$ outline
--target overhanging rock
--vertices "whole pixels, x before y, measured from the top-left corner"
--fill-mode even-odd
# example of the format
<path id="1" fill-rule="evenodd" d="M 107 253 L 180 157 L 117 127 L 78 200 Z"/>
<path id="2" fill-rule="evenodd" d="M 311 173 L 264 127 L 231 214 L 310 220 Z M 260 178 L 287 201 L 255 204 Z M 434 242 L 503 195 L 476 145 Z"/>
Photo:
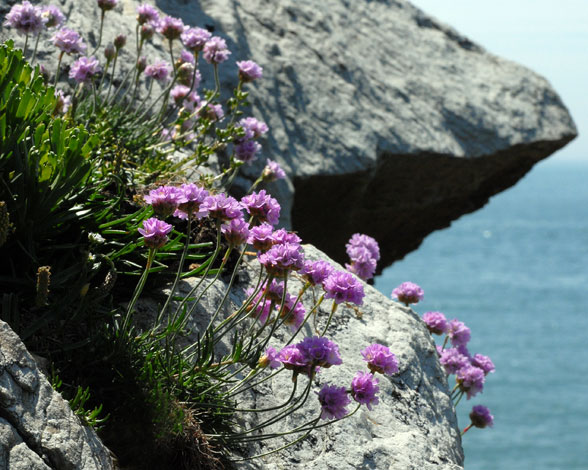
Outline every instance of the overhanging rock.
<path id="1" fill-rule="evenodd" d="M 215 0 L 201 1 L 198 6 L 179 1 L 165 0 L 156 2 L 160 8 L 193 24 L 208 25 L 233 40 L 233 60 L 253 59 L 264 67 L 264 78 L 251 87 L 253 114 L 265 120 L 272 130 L 263 154 L 284 164 L 291 179 L 280 186 L 278 197 L 284 208 L 283 221 L 307 240 L 340 261 L 345 258 L 344 243 L 357 231 L 375 236 L 382 246 L 382 266 L 392 263 L 418 247 L 426 235 L 483 206 L 491 196 L 513 185 L 537 162 L 561 148 L 578 134 L 568 111 L 547 81 L 527 68 L 492 55 L 451 28 L 436 21 L 406 1 L 285 0 L 280 2 Z M 234 80 L 234 71 L 230 65 L 223 67 L 225 83 Z M 249 170 L 250 179 L 256 178 L 263 162 Z"/>

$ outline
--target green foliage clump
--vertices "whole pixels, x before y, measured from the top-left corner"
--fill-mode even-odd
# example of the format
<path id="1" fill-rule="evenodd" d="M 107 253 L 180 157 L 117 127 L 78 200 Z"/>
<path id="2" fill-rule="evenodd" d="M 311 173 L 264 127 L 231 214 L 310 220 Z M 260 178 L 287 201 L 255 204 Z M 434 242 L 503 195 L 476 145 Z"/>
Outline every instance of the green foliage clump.
<path id="1" fill-rule="evenodd" d="M 89 134 L 84 128 L 54 117 L 56 102 L 53 90 L 46 87 L 40 74 L 23 61 L 21 51 L 13 49 L 12 43 L 0 45 L 0 144 L 0 202 L 4 200 L 13 228 L 2 248 L 10 253 L 8 269 L 0 274 L 2 282 L 19 282 L 23 279 L 32 280 L 37 269 L 49 260 L 64 259 L 65 263 L 72 261 L 68 254 L 72 247 L 71 243 L 55 244 L 56 237 L 67 232 L 72 225 L 87 215 L 80 203 L 85 196 L 87 182 L 92 170 L 91 153 L 98 144 L 98 138 Z M 54 278 L 54 286 L 70 281 L 67 276 Z M 26 291 L 28 286 L 20 284 L 17 288 Z"/>

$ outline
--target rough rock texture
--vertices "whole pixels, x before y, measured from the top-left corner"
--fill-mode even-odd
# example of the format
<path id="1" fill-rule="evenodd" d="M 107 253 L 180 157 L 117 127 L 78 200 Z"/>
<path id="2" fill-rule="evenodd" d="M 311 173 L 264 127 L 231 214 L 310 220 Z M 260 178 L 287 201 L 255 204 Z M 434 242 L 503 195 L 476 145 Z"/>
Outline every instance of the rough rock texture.
<path id="1" fill-rule="evenodd" d="M 572 140 L 577 132 L 569 113 L 547 81 L 524 67 L 492 55 L 451 28 L 432 19 L 406 1 L 286 0 L 281 2 L 221 0 L 206 0 L 186 8 L 186 1 L 161 0 L 156 4 L 167 12 L 184 17 L 188 22 L 214 25 L 219 34 L 227 34 L 234 42 L 235 58 L 247 55 L 263 65 L 265 77 L 253 90 L 253 114 L 265 118 L 272 132 L 266 146 L 266 155 L 279 159 L 287 169 L 293 186 L 281 187 L 280 199 L 291 212 L 291 225 L 306 240 L 340 260 L 344 259 L 344 244 L 352 233 L 359 231 L 374 236 L 382 246 L 382 267 L 416 249 L 430 231 L 448 226 L 455 218 L 484 206 L 490 196 L 513 185 L 537 162 Z"/>
<path id="2" fill-rule="evenodd" d="M 114 468 L 109 451 L 105 448 L 92 430 L 83 426 L 60 394 L 54 391 L 31 355 L 17 336 L 6 323 L 0 321 L 0 470 L 106 470 Z"/>
<path id="3" fill-rule="evenodd" d="M 368 371 L 359 351 L 374 342 L 386 345 L 397 355 L 400 371 L 392 377 L 378 376 L 380 383 L 379 404 L 370 412 L 364 406 L 352 417 L 313 432 L 308 439 L 276 454 L 237 464 L 237 468 L 261 469 L 310 468 L 318 470 L 345 469 L 460 469 L 463 464 L 463 453 L 458 427 L 445 376 L 438 361 L 432 337 L 415 312 L 390 300 L 370 286 L 364 285 L 366 294 L 359 318 L 353 309 L 340 305 L 326 336 L 338 344 L 343 361 L 342 365 L 324 369 L 317 375 L 317 384 L 313 385 L 308 401 L 301 411 L 271 427 L 270 431 L 279 432 L 294 428 L 316 417 L 321 411 L 315 393 L 326 383 L 349 387 L 357 370 Z M 250 394 L 236 396 L 240 408 L 269 408 L 287 400 L 292 390 L 291 372 L 285 370 Z M 226 291 L 226 284 L 218 282 L 210 287 L 192 315 L 190 342 L 194 341 L 206 325 Z M 241 283 L 231 290 L 228 301 L 221 313 L 221 319 L 231 314 L 244 301 L 243 282 L 247 279 L 257 279 L 259 264 L 253 260 L 239 276 Z M 261 447 L 249 446 L 249 455 L 264 453 L 283 445 L 286 441 L 274 440 Z M 270 344 L 280 350 L 288 336 L 289 328 L 281 327 Z M 331 307 L 331 301 L 324 301 L 318 316 L 319 329 L 323 329 Z M 306 259 L 323 259 L 333 262 L 313 246 L 305 245 Z M 145 312 L 142 321 L 148 321 L 156 312 L 153 303 L 143 301 L 138 310 Z M 258 421 L 253 415 L 244 413 L 238 416 L 239 423 L 248 428 Z M 187 279 L 180 287 L 184 296 L 198 279 Z M 299 281 L 290 280 L 288 290 L 294 295 L 302 286 Z M 313 334 L 309 326 L 305 325 L 295 342 Z M 307 310 L 313 306 L 310 290 L 302 300 Z M 224 354 L 230 351 L 228 343 L 223 343 L 218 353 Z M 307 385 L 307 378 L 298 376 L 299 388 Z"/>
<path id="4" fill-rule="evenodd" d="M 322 0 L 283 0 L 274 3 L 267 0 L 155 0 L 155 4 L 167 14 L 181 17 L 187 24 L 205 27 L 228 39 L 233 55 L 220 68 L 223 87 L 236 85 L 235 60 L 253 59 L 264 67 L 264 79 L 249 86 L 253 115 L 268 122 L 272 133 L 264 144 L 264 158 L 245 171 L 251 180 L 257 177 L 266 157 L 279 160 L 289 172 L 289 180 L 271 188 L 283 206 L 282 222 L 298 231 L 306 242 L 312 243 L 343 262 L 344 244 L 353 232 L 373 235 L 382 244 L 382 267 L 416 249 L 427 234 L 484 205 L 490 197 L 517 182 L 536 163 L 575 138 L 576 128 L 560 99 L 545 80 L 524 67 L 492 55 L 447 26 L 426 15 L 405 0 Z M 100 14 L 95 2 L 59 1 L 69 18 L 68 26 L 90 33 L 90 41 L 96 41 Z M 118 12 L 107 13 L 105 39 L 122 32 L 134 38 L 136 0 L 122 0 Z M 166 49 L 158 44 L 145 50 L 150 58 L 167 57 Z M 41 56 L 53 71 L 57 55 Z M 251 181 L 239 180 L 237 186 L 247 188 Z M 8 0 L 0 0 L 0 9 L 7 11 Z M 125 66 L 134 62 L 128 55 L 121 61 Z M 12 35 L 4 28 L 0 38 Z"/>

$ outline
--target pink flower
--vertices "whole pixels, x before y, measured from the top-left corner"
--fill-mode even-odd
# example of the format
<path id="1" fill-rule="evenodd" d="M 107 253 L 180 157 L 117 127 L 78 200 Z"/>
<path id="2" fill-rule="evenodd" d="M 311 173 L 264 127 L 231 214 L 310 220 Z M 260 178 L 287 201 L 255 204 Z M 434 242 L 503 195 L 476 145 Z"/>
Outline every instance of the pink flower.
<path id="1" fill-rule="evenodd" d="M 368 361 L 368 367 L 372 373 L 378 372 L 383 374 L 390 375 L 398 372 L 398 363 L 394 354 L 386 346 L 375 343 L 364 349 L 361 353 L 365 361 Z"/>
<path id="2" fill-rule="evenodd" d="M 321 419 L 342 419 L 348 412 L 346 407 L 351 401 L 348 396 L 345 387 L 341 387 L 326 385 L 324 385 L 318 394 L 318 398 L 321 405 Z"/>
<path id="3" fill-rule="evenodd" d="M 365 404 L 370 411 L 372 410 L 372 405 L 376 405 L 380 402 L 376 394 L 379 392 L 378 379 L 368 372 L 364 372 L 358 371 L 352 380 L 351 389 L 351 394 L 355 401 L 361 404 Z"/>
<path id="4" fill-rule="evenodd" d="M 169 16 L 165 16 L 164 18 L 160 20 L 158 24 L 157 31 L 170 41 L 180 38 L 186 27 L 181 19 Z"/>
<path id="5" fill-rule="evenodd" d="M 205 43 L 203 50 L 203 56 L 206 61 L 211 64 L 218 64 L 226 61 L 231 53 L 228 49 L 225 40 L 217 36 L 214 36 Z"/>
<path id="6" fill-rule="evenodd" d="M 404 282 L 401 284 L 392 291 L 392 297 L 398 299 L 398 301 L 403 303 L 407 306 L 410 304 L 415 304 L 424 299 L 424 293 L 422 288 L 416 284 L 411 282 Z"/>
<path id="7" fill-rule="evenodd" d="M 250 60 L 246 61 L 240 61 L 236 62 L 239 70 L 239 77 L 242 82 L 250 82 L 254 80 L 262 77 L 262 73 L 263 69 L 256 63 Z"/>
<path id="8" fill-rule="evenodd" d="M 30 34 L 37 35 L 42 31 L 45 25 L 45 19 L 41 8 L 34 6 L 28 1 L 25 0 L 20 4 L 13 5 L 6 17 L 5 26 L 15 28 L 19 34 L 26 35 Z"/>
<path id="9" fill-rule="evenodd" d="M 168 240 L 167 235 L 172 231 L 172 226 L 156 218 L 151 218 L 143 221 L 143 228 L 138 229 L 139 233 L 144 237 L 145 246 L 154 249 L 160 248 L 166 244 Z"/>
<path id="10" fill-rule="evenodd" d="M 53 35 L 52 39 L 54 44 L 61 52 L 69 54 L 81 54 L 86 50 L 86 46 L 81 37 L 76 31 L 66 28 L 62 28 Z"/>
<path id="11" fill-rule="evenodd" d="M 185 47 L 189 49 L 193 52 L 197 52 L 201 51 L 206 43 L 211 37 L 211 33 L 204 29 L 196 27 L 198 28 L 190 28 L 184 31 L 181 36 L 181 39 Z"/>
<path id="12" fill-rule="evenodd" d="M 91 81 L 94 77 L 96 75 L 102 71 L 102 69 L 97 59 L 93 56 L 91 57 L 81 57 L 74 62 L 71 67 L 69 73 L 69 77 L 75 79 L 79 83 L 86 83 Z"/>

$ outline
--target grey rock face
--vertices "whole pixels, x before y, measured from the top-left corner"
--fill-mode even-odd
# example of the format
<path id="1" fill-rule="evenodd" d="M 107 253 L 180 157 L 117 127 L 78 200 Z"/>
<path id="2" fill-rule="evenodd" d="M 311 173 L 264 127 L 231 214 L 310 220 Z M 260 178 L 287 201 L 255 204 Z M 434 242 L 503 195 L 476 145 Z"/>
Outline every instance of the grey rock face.
<path id="1" fill-rule="evenodd" d="M 344 245 L 352 233 L 361 232 L 374 236 L 382 246 L 382 267 L 416 249 L 429 232 L 449 225 L 452 220 L 482 207 L 491 196 L 515 184 L 534 164 L 568 143 L 577 133 L 574 123 L 559 97 L 544 78 L 521 66 L 495 56 L 403 0 L 366 1 L 328 0 L 302 0 L 266 1 L 204 0 L 195 5 L 177 0 L 159 0 L 156 4 L 169 14 L 181 16 L 189 23 L 215 26 L 215 31 L 233 39 L 234 60 L 247 56 L 264 66 L 264 79 L 251 86 L 253 114 L 264 119 L 272 129 L 263 154 L 281 161 L 291 178 L 279 188 L 278 198 L 284 206 L 284 220 L 306 240 L 341 261 L 345 258 Z M 229 64 L 223 67 L 223 81 L 230 83 L 235 75 Z M 254 178 L 260 166 L 251 168 L 250 177 Z"/>
<path id="2" fill-rule="evenodd" d="M 55 392 L 21 341 L 5 322 L 0 321 L 0 468 L 8 470 L 106 470 L 114 468 L 109 453 L 99 440 L 93 430 L 83 426 L 59 393 Z"/>
<path id="3" fill-rule="evenodd" d="M 513 185 L 537 162 L 558 150 L 577 135 L 576 127 L 562 102 L 546 80 L 524 67 L 492 55 L 451 28 L 426 15 L 405 0 L 324 0 L 239 1 L 235 0 L 155 0 L 155 4 L 165 13 L 182 18 L 186 24 L 208 28 L 227 39 L 233 54 L 219 69 L 226 100 L 237 81 L 235 61 L 253 59 L 264 67 L 264 78 L 248 86 L 253 115 L 268 122 L 271 132 L 265 142 L 262 158 L 244 170 L 245 178 L 237 179 L 237 194 L 258 177 L 267 157 L 280 161 L 289 174 L 289 179 L 275 184 L 271 189 L 282 205 L 282 224 L 297 230 L 306 242 L 312 243 L 340 261 L 345 260 L 344 245 L 352 233 L 361 232 L 375 237 L 382 245 L 382 267 L 416 249 L 426 235 L 483 206 L 491 196 Z M 61 0 L 60 4 L 69 17 L 68 26 L 83 32 L 90 43 L 98 41 L 99 11 L 94 2 Z M 108 12 L 104 38 L 124 33 L 134 38 L 136 0 L 122 0 L 117 12 Z M 157 41 L 144 52 L 152 60 L 168 57 L 166 48 Z M 55 54 L 40 54 L 49 70 L 55 70 Z M 120 63 L 127 68 L 136 59 L 124 50 Z M 8 11 L 8 1 L 0 0 L 0 9 Z M 15 34 L 3 29 L 1 39 Z"/>
<path id="4" fill-rule="evenodd" d="M 260 469 L 310 468 L 319 470 L 344 469 L 461 469 L 464 458 L 458 426 L 445 375 L 438 361 L 434 342 L 430 334 L 415 312 L 392 301 L 368 285 L 364 285 L 366 296 L 360 310 L 361 317 L 351 308 L 340 305 L 326 336 L 339 345 L 343 364 L 320 371 L 311 389 L 309 399 L 303 408 L 263 432 L 285 432 L 319 416 L 320 406 L 315 393 L 326 383 L 349 388 L 356 371 L 368 371 L 360 353 L 368 344 L 379 343 L 387 346 L 397 355 L 400 371 L 392 377 L 379 375 L 379 404 L 370 411 L 364 406 L 353 416 L 313 432 L 308 439 L 275 454 L 237 464 L 237 468 Z M 292 373 L 284 369 L 250 394 L 244 393 L 235 397 L 240 408 L 270 408 L 286 401 L 292 391 Z M 227 285 L 217 281 L 208 290 L 191 316 L 189 343 L 193 342 L 204 329 L 226 292 Z M 227 303 L 221 310 L 219 320 L 226 318 L 241 305 L 245 297 L 243 279 L 257 280 L 259 264 L 254 260 L 238 275 L 242 282 L 230 291 Z M 289 442 L 277 439 L 247 448 L 248 456 L 265 453 Z M 241 413 L 235 418 L 247 429 L 262 419 L 268 419 L 272 413 L 261 414 Z M 289 329 L 282 325 L 269 345 L 279 350 L 288 338 Z M 305 245 L 306 258 L 312 260 L 325 259 L 342 270 L 315 247 Z M 331 301 L 324 301 L 318 314 L 319 330 L 324 327 L 331 308 Z M 139 308 L 144 314 L 140 324 L 156 314 L 153 302 L 143 302 Z M 186 279 L 179 289 L 185 296 L 198 279 Z M 291 278 L 287 288 L 294 296 L 303 284 Z M 315 334 L 307 323 L 294 342 Z M 313 305 L 313 296 L 309 290 L 301 300 L 308 311 Z M 219 345 L 218 356 L 230 352 L 230 344 L 226 342 Z M 307 378 L 301 375 L 298 379 L 299 390 L 307 385 Z M 350 411 L 356 407 L 353 401 L 348 407 Z M 251 323 L 247 321 L 242 327 L 247 329 Z"/>

